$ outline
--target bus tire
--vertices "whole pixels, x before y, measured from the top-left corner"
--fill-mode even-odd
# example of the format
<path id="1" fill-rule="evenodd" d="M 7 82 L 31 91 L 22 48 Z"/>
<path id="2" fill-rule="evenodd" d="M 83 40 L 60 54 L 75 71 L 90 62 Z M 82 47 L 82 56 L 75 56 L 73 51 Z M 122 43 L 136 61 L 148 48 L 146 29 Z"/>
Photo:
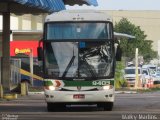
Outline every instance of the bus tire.
<path id="1" fill-rule="evenodd" d="M 103 107 L 105 111 L 112 111 L 113 107 L 113 102 L 108 102 L 103 104 L 105 105 Z"/>
<path id="2" fill-rule="evenodd" d="M 54 103 L 47 103 L 47 108 L 48 112 L 51 112 L 56 110 L 56 104 Z"/>

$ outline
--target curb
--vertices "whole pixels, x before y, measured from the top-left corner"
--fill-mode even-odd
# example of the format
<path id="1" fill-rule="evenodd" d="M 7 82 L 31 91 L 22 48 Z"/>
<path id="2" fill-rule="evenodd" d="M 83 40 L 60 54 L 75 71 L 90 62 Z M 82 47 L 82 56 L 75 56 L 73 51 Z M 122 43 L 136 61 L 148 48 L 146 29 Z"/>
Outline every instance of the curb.
<path id="1" fill-rule="evenodd" d="M 15 94 L 4 94 L 3 99 L 10 100 L 17 99 L 17 96 L 19 95 Z"/>
<path id="2" fill-rule="evenodd" d="M 39 94 L 44 94 L 43 90 L 42 92 L 28 92 L 28 95 L 32 95 Z"/>
<path id="3" fill-rule="evenodd" d="M 137 94 L 137 91 L 115 91 L 116 94 Z"/>

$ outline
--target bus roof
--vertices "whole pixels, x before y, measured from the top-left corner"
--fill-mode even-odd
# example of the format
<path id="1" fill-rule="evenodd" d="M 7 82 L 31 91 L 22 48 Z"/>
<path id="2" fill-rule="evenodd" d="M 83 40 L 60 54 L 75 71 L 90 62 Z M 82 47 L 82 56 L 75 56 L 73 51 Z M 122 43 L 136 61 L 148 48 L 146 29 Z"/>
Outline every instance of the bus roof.
<path id="1" fill-rule="evenodd" d="M 54 22 L 59 21 L 112 21 L 111 17 L 106 14 L 105 12 L 94 10 L 65 10 L 58 12 L 54 12 L 54 13 L 47 16 L 45 22 L 51 22 L 54 21 L 52 22 L 56 21 Z"/>

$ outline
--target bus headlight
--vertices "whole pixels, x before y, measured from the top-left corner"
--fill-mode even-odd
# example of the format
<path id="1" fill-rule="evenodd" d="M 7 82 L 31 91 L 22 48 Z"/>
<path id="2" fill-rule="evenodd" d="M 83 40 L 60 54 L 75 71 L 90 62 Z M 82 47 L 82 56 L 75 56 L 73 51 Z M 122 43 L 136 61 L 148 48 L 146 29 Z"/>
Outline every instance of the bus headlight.
<path id="1" fill-rule="evenodd" d="M 56 87 L 52 86 L 45 86 L 44 89 L 49 90 L 55 91 L 56 89 Z"/>
<path id="2" fill-rule="evenodd" d="M 107 86 L 103 86 L 103 90 L 109 90 L 110 89 L 110 85 L 105 85 Z"/>
<path id="3" fill-rule="evenodd" d="M 108 90 L 113 88 L 113 86 L 111 85 L 105 85 L 107 86 L 103 86 L 103 90 Z"/>
<path id="4" fill-rule="evenodd" d="M 53 90 L 53 91 L 57 89 L 53 86 L 49 86 L 49 90 Z"/>

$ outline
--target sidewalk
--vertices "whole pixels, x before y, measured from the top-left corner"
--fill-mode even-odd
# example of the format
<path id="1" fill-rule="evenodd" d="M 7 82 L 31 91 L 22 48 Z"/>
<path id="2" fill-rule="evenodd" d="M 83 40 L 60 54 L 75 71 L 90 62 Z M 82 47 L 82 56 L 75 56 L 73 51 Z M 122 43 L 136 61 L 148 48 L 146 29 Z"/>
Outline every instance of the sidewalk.
<path id="1" fill-rule="evenodd" d="M 115 91 L 116 94 L 137 94 L 139 92 L 135 91 Z"/>

